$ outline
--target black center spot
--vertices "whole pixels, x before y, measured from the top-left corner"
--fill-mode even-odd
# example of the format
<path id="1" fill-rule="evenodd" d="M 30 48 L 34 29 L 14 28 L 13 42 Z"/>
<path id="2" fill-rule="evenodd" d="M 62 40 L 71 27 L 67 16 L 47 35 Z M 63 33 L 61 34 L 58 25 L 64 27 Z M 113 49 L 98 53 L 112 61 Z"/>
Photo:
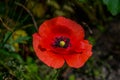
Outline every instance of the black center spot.
<path id="1" fill-rule="evenodd" d="M 53 47 L 58 48 L 58 47 L 63 48 L 68 48 L 70 45 L 70 39 L 66 37 L 60 36 L 61 37 L 56 37 L 52 45 Z M 62 47 L 60 44 L 61 40 L 62 41 L 66 42 L 65 43 Z"/>

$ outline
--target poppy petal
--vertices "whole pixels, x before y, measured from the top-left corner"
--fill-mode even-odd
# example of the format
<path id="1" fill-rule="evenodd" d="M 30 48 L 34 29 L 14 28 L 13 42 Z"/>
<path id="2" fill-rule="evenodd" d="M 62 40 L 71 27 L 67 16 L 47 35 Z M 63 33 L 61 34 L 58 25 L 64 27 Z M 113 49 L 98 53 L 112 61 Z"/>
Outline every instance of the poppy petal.
<path id="1" fill-rule="evenodd" d="M 76 52 L 85 51 L 83 52 L 87 51 L 91 51 L 92 50 L 92 46 L 93 45 L 89 44 L 88 40 L 81 40 L 83 41 L 79 41 L 78 44 L 79 45 L 76 45 L 75 50 Z"/>
<path id="2" fill-rule="evenodd" d="M 71 20 L 67 18 L 65 18 L 61 16 L 55 18 L 48 20 L 47 20 L 40 26 L 39 30 L 39 34 L 42 34 L 40 35 L 45 37 L 54 35 L 58 34 L 62 35 L 75 36 L 75 38 L 79 38 L 77 39 L 79 40 L 84 38 L 84 31 L 82 27 L 80 27 L 82 26 L 76 23 L 76 22 Z"/>
<path id="3" fill-rule="evenodd" d="M 84 37 L 84 31 L 82 27 L 80 27 L 82 26 L 78 24 L 74 21 L 60 16 L 61 17 L 57 17 L 56 24 L 58 26 L 63 26 L 68 28 L 73 31 L 74 37 L 75 35 L 77 39 L 78 36 L 79 39 L 83 39 Z"/>
<path id="4" fill-rule="evenodd" d="M 79 68 L 83 66 L 90 56 L 86 54 L 91 54 L 91 52 L 88 53 L 86 53 L 78 54 L 78 53 L 70 55 L 65 55 L 64 57 L 66 61 L 69 66 L 75 68 Z"/>
<path id="5" fill-rule="evenodd" d="M 43 52 L 41 51 L 40 53 L 40 51 L 36 53 L 39 59 L 45 63 L 47 65 L 54 68 L 59 68 L 63 66 L 65 61 L 64 62 L 64 58 L 62 58 L 62 56 L 55 54 L 49 51 L 45 51 Z"/>
<path id="6" fill-rule="evenodd" d="M 39 34 L 35 33 L 34 35 L 33 33 L 33 47 L 36 53 L 36 54 L 41 61 L 42 61 L 49 66 L 53 67 L 54 68 L 59 68 L 63 66 L 64 62 L 64 58 L 62 56 L 55 54 L 50 51 L 45 50 L 47 49 L 42 49 L 40 48 L 40 44 L 41 36 L 40 38 Z"/>
<path id="7" fill-rule="evenodd" d="M 88 59 L 92 55 L 92 45 L 88 44 L 88 41 L 86 40 L 83 41 L 83 43 L 82 43 L 82 47 L 79 49 L 80 51 L 78 52 L 70 55 L 68 55 L 67 56 L 65 54 L 64 58 L 69 66 L 76 68 L 82 67 Z M 80 52 L 81 51 L 81 52 Z"/>

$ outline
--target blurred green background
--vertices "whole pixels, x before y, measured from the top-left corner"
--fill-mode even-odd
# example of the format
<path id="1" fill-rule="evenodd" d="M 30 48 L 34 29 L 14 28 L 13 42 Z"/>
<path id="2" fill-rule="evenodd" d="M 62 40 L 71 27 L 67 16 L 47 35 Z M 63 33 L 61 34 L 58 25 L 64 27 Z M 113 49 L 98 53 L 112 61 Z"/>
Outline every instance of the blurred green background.
<path id="1" fill-rule="evenodd" d="M 40 24 L 46 20 L 57 16 L 64 16 L 76 21 L 78 23 L 82 25 L 85 30 L 86 36 L 85 38 L 89 40 L 93 46 L 93 55 L 83 67 L 79 69 L 74 69 L 67 66 L 66 66 L 62 69 L 61 69 L 60 73 L 57 78 L 54 79 L 57 80 L 119 80 L 120 78 L 120 0 L 0 0 L 0 80 L 52 80 L 52 79 L 57 72 L 57 70 L 51 68 L 42 63 L 36 56 L 33 49 L 32 44 L 32 34 L 36 32 Z"/>

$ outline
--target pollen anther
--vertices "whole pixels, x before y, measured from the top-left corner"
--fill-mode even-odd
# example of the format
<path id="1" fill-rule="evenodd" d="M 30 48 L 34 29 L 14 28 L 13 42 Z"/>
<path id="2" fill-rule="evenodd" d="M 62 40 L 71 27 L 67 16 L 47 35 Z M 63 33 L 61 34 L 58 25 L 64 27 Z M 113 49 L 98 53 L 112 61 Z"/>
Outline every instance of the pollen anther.
<path id="1" fill-rule="evenodd" d="M 60 44 L 59 42 L 60 47 L 64 47 L 66 43 L 64 42 L 66 41 L 60 41 Z"/>

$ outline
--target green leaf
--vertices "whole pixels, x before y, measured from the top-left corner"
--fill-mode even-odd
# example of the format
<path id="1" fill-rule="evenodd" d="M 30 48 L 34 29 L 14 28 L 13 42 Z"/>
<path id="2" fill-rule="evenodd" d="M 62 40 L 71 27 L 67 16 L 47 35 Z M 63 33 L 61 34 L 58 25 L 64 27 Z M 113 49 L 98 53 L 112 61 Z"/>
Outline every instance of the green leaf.
<path id="1" fill-rule="evenodd" d="M 103 2 L 107 7 L 107 8 L 113 16 L 114 16 L 120 13 L 120 0 L 103 0 Z"/>

